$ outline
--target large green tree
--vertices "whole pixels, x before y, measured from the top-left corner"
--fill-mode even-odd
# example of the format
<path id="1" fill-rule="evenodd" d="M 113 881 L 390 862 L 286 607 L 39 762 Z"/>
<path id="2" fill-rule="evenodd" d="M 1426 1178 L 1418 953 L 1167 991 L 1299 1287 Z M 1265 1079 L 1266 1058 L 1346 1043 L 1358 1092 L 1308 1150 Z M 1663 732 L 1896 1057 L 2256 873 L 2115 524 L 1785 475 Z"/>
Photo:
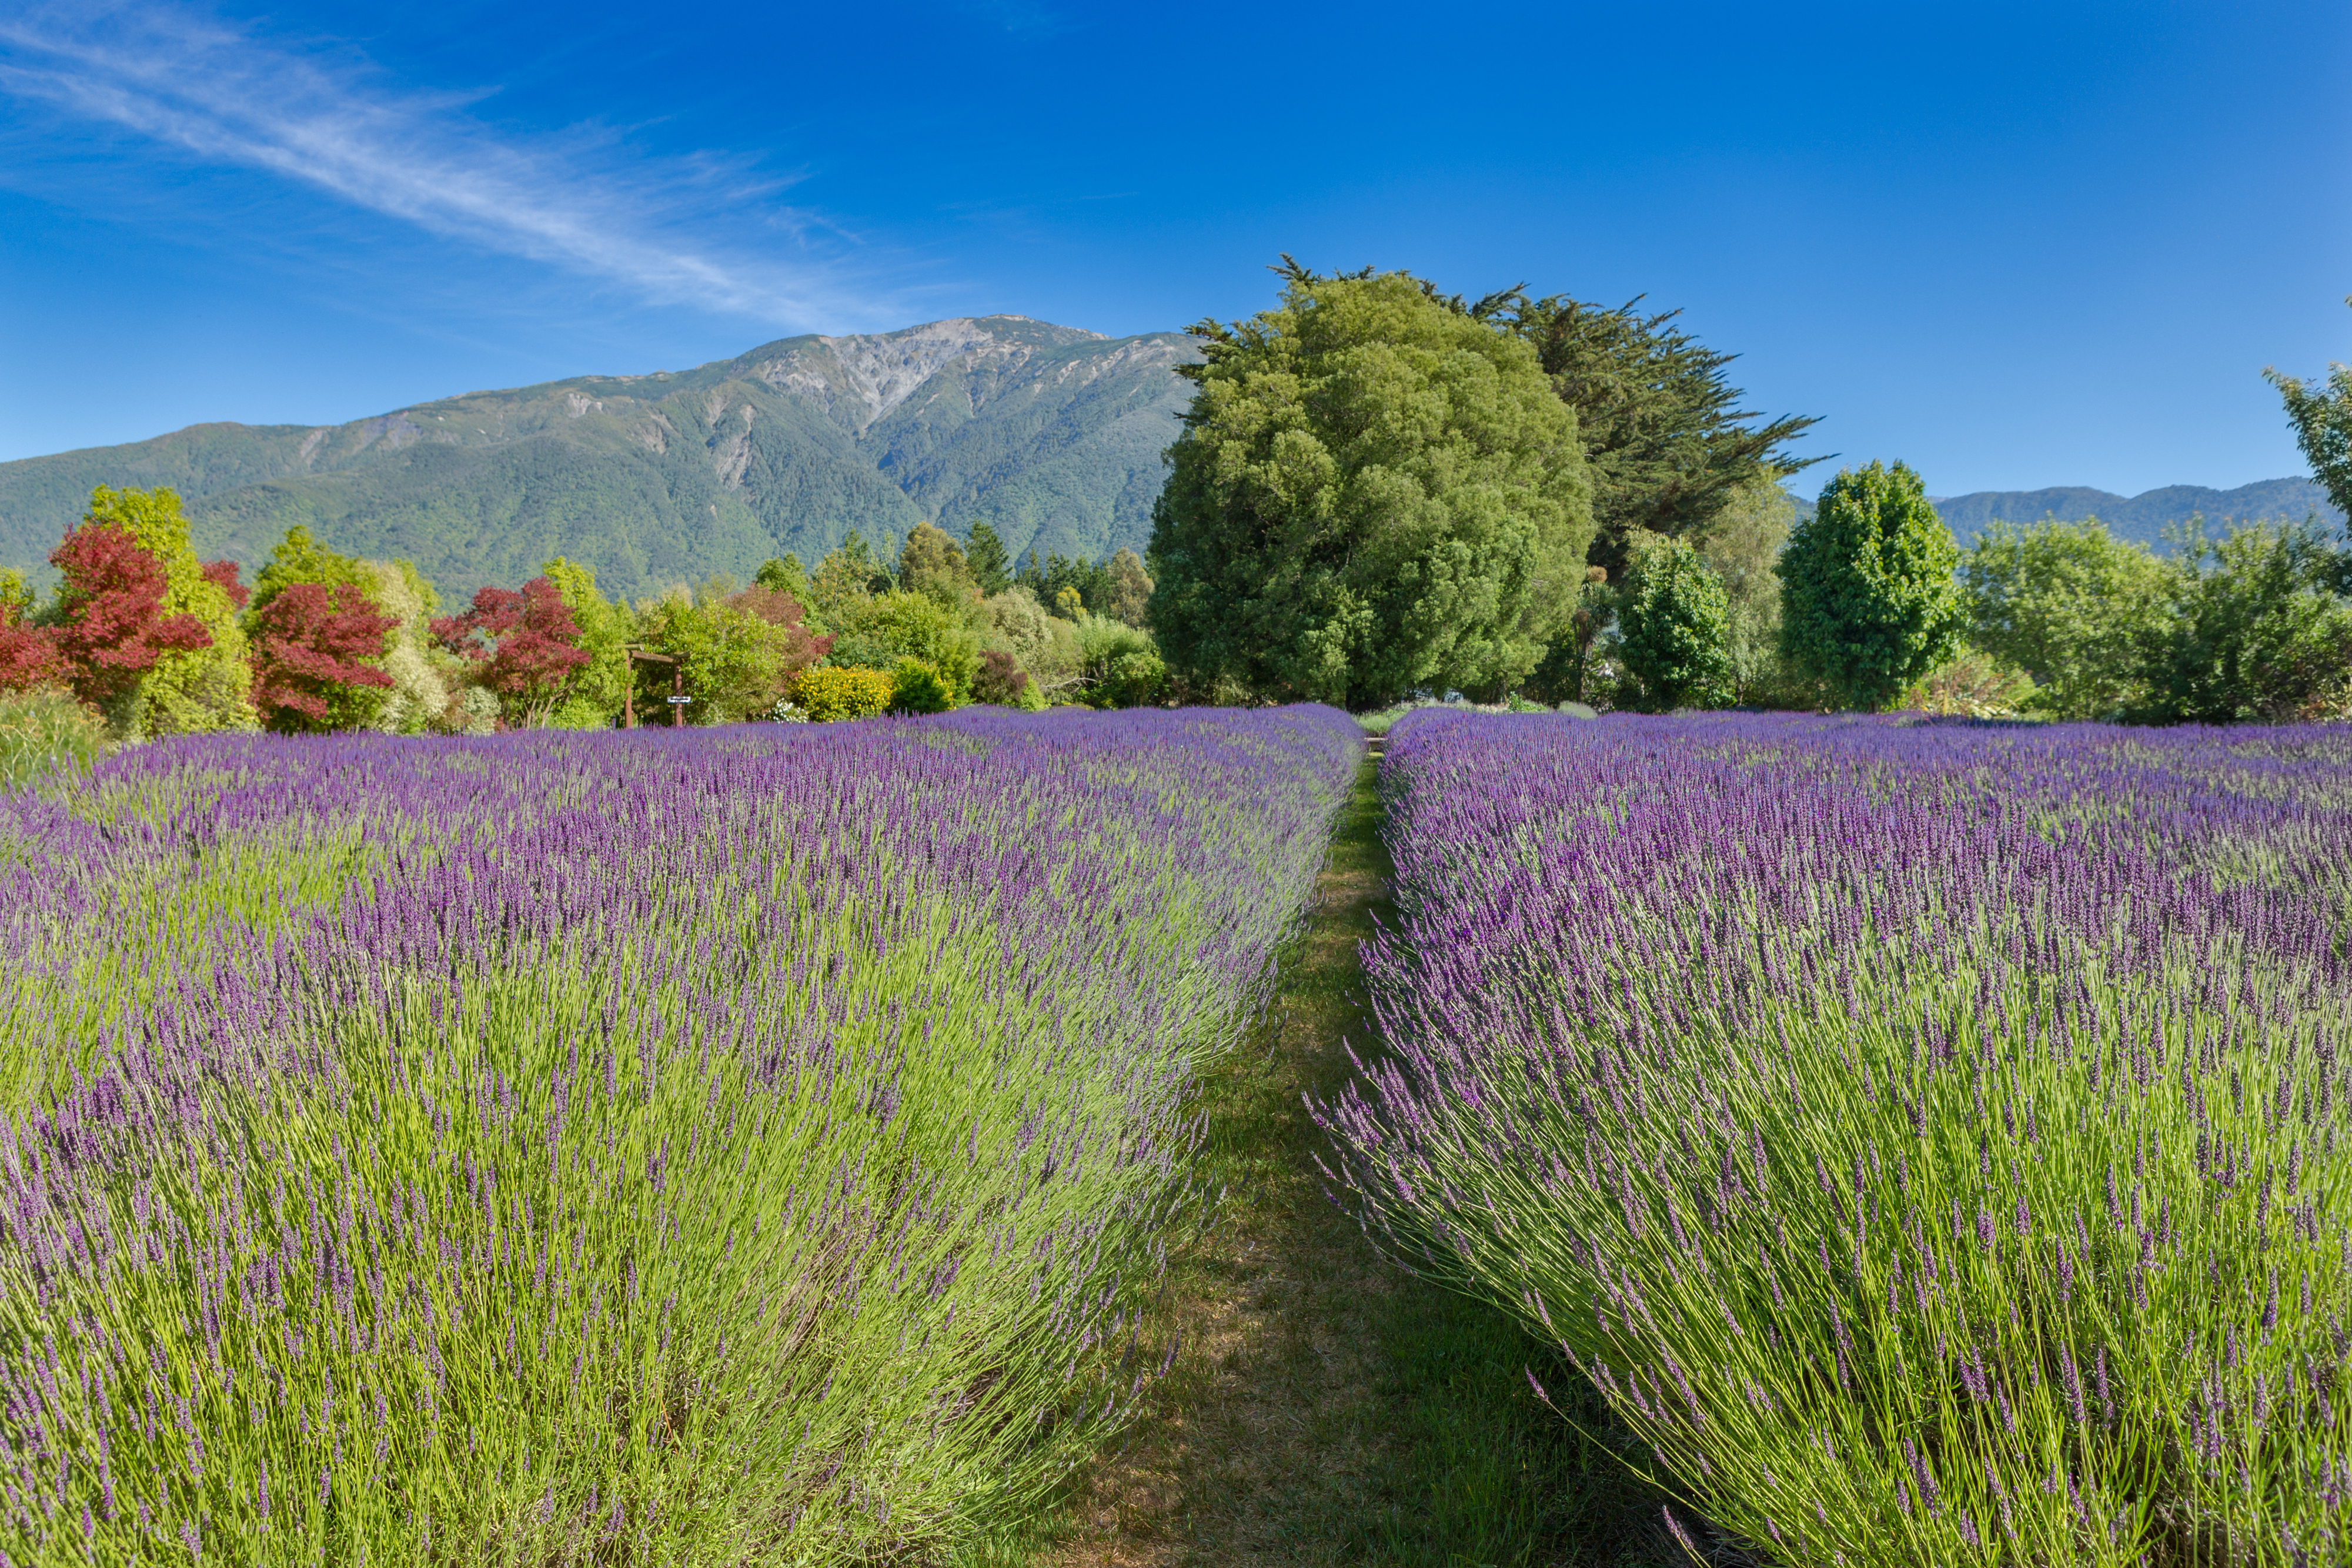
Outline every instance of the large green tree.
<path id="1" fill-rule="evenodd" d="M 1845 706 L 1876 712 L 1957 650 L 1967 618 L 1954 574 L 1958 556 L 1957 543 L 1927 499 L 1918 475 L 1899 461 L 1890 469 L 1874 461 L 1864 468 L 1843 470 L 1822 489 L 1814 517 L 1795 528 L 1777 569 L 1783 591 L 1782 647 L 1801 667 L 1824 682 Z"/>
<path id="2" fill-rule="evenodd" d="M 984 595 L 992 596 L 1004 591 L 1013 581 L 1009 554 L 997 532 L 986 521 L 977 521 L 971 528 L 965 548 L 965 555 L 973 578 Z"/>
<path id="3" fill-rule="evenodd" d="M 1798 458 L 1786 445 L 1819 421 L 1818 416 L 1786 415 L 1769 420 L 1737 406 L 1745 394 L 1728 383 L 1726 368 L 1738 356 L 1711 349 L 1676 325 L 1679 310 L 1644 313 L 1640 297 L 1611 309 L 1561 294 L 1535 298 L 1517 287 L 1487 296 L 1466 309 L 1533 344 L 1559 395 L 1575 408 L 1592 485 L 1596 534 L 1591 559 L 1615 575 L 1628 568 L 1630 543 L 1641 531 L 1696 539 L 1750 486 L 1774 483 L 1821 458 Z"/>
<path id="4" fill-rule="evenodd" d="M 2036 685 L 2029 708 L 2061 719 L 2085 720 L 2113 716 L 2139 699 L 2144 650 L 2166 621 L 2171 579 L 2167 567 L 2141 545 L 2115 538 L 2096 517 L 2072 523 L 2053 519 L 2028 528 L 1997 521 L 1981 533 L 1965 558 L 1962 572 L 1974 646 L 2031 674 Z"/>
<path id="5" fill-rule="evenodd" d="M 1591 533 L 1591 497 L 1574 412 L 1558 397 L 1529 343 L 1448 305 L 1403 272 L 1324 277 L 1290 265 L 1280 305 L 1244 323 L 1196 325 L 1204 359 L 1183 370 L 1198 383 L 1154 517 L 1150 620 L 1170 665 L 1195 686 L 1231 682 L 1260 694 L 1377 707 L 1419 688 L 1506 686 L 1527 675 L 1574 608 Z"/>
<path id="6" fill-rule="evenodd" d="M 2352 519 L 2352 367 L 2332 363 L 2324 386 L 2266 368 L 2264 375 L 2279 391 L 2302 450 L 2336 507 Z"/>

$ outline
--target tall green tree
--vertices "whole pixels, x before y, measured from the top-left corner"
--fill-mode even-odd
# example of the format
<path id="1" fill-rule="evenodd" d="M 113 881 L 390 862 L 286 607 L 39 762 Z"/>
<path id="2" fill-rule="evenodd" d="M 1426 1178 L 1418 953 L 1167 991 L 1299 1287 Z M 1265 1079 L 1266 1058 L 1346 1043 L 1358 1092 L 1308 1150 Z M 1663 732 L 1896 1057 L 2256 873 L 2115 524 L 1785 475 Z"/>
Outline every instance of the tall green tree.
<path id="1" fill-rule="evenodd" d="M 1639 687 L 1637 706 L 1652 711 L 1723 706 L 1731 700 L 1733 673 L 1728 637 L 1728 607 L 1725 584 L 1685 539 L 1660 538 L 1642 551 L 1618 606 L 1620 659 Z"/>
<path id="2" fill-rule="evenodd" d="M 1740 704 L 1776 708 L 1819 708 L 1825 699 L 1818 685 L 1795 667 L 1780 648 L 1781 584 L 1774 570 L 1795 526 L 1794 502 L 1773 476 L 1763 476 L 1738 488 L 1731 500 L 1692 542 L 1701 559 L 1723 580 L 1727 599 L 1727 626 L 1734 698 Z"/>
<path id="3" fill-rule="evenodd" d="M 1515 288 L 1487 296 L 1466 309 L 1533 344 L 1559 395 L 1575 409 L 1592 486 L 1596 533 L 1591 559 L 1618 576 L 1628 565 L 1628 544 L 1639 531 L 1695 539 L 1749 486 L 1774 483 L 1822 458 L 1798 458 L 1786 446 L 1819 421 L 1818 416 L 1786 415 L 1769 420 L 1737 406 L 1745 394 L 1728 383 L 1726 368 L 1738 356 L 1711 349 L 1676 325 L 1679 310 L 1644 313 L 1641 297 L 1611 309 L 1562 294 L 1533 298 Z"/>
<path id="4" fill-rule="evenodd" d="M 2070 721 L 2114 716 L 2141 697 L 2144 651 L 2168 618 L 2171 576 L 2167 567 L 2142 546 L 2114 537 L 2096 517 L 2068 523 L 2054 518 L 2028 528 L 1997 521 L 1983 531 L 1967 554 L 1961 570 L 1974 647 L 2027 673 L 2036 684 L 2028 710 Z"/>
<path id="5" fill-rule="evenodd" d="M 618 723 L 634 675 L 627 647 L 635 629 L 628 606 L 608 601 L 600 593 L 593 568 L 559 557 L 543 563 L 541 570 L 570 612 L 578 632 L 577 647 L 588 655 L 588 662 L 574 672 L 560 700 L 553 705 L 546 721 L 550 727 L 584 729 L 611 727 Z"/>
<path id="6" fill-rule="evenodd" d="M 1124 548 L 1114 553 L 1106 568 L 1107 591 L 1101 612 L 1135 627 L 1147 624 L 1149 605 L 1155 585 L 1141 559 L 1133 550 Z"/>
<path id="7" fill-rule="evenodd" d="M 1197 384 L 1156 510 L 1150 554 L 1157 576 L 1150 615 L 1169 664 L 1196 687 L 1231 681 L 1261 694 L 1378 707 L 1421 687 L 1496 687 L 1524 679 L 1573 610 L 1591 532 L 1591 495 L 1574 412 L 1556 395 L 1530 344 L 1438 299 L 1403 272 L 1321 277 L 1292 264 L 1279 306 L 1245 322 L 1197 324 L 1204 359 L 1181 370 Z"/>
<path id="8" fill-rule="evenodd" d="M 981 520 L 971 527 L 964 551 L 970 570 L 984 595 L 992 597 L 1011 586 L 1013 580 L 1010 556 L 1001 538 L 990 524 Z"/>
<path id="9" fill-rule="evenodd" d="M 753 586 L 782 593 L 804 603 L 811 594 L 808 578 L 796 553 L 788 551 L 782 557 L 768 559 L 754 574 Z"/>
<path id="10" fill-rule="evenodd" d="M 967 556 L 949 534 L 929 523 L 919 523 L 909 533 L 902 549 L 897 573 L 898 584 L 907 591 L 924 593 L 949 604 L 969 601 L 977 584 Z"/>
<path id="11" fill-rule="evenodd" d="M 248 618 L 266 609 L 271 600 L 288 588 L 301 582 L 333 588 L 349 585 L 365 590 L 373 580 L 359 559 L 335 552 L 319 542 L 303 525 L 291 526 L 256 577 L 250 601 L 246 608 Z"/>
<path id="12" fill-rule="evenodd" d="M 2273 368 L 2265 368 L 2264 376 L 2279 391 L 2302 450 L 2336 508 L 2352 520 L 2352 366 L 2332 363 L 2324 385 L 2284 374 Z"/>
<path id="13" fill-rule="evenodd" d="M 1899 461 L 1890 469 L 1874 461 L 1864 468 L 1843 470 L 1822 489 L 1814 517 L 1796 528 L 1776 570 L 1783 585 L 1782 647 L 1801 668 L 1823 681 L 1846 706 L 1876 712 L 1958 650 L 1967 614 L 1954 576 L 1958 556 L 1957 543 L 1927 499 L 1918 475 Z"/>

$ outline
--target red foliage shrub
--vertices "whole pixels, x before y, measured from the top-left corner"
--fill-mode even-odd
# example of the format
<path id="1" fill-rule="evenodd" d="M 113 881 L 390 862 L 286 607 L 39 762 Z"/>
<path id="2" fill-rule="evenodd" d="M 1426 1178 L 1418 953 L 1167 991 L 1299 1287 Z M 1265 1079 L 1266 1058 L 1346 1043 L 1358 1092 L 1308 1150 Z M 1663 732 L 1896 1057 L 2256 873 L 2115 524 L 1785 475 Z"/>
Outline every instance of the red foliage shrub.
<path id="1" fill-rule="evenodd" d="M 0 607 L 0 691 L 25 691 L 48 687 L 61 687 L 68 685 L 68 667 L 48 630 L 25 622 L 21 605 L 11 603 Z"/>
<path id="2" fill-rule="evenodd" d="M 817 663 L 829 653 L 834 642 L 833 636 L 810 633 L 802 623 L 804 612 L 802 604 L 787 592 L 757 584 L 730 596 L 724 602 L 730 608 L 741 611 L 786 632 L 779 645 L 779 665 L 786 675 Z"/>
<path id="3" fill-rule="evenodd" d="M 251 596 L 251 591 L 239 580 L 240 567 L 234 560 L 222 559 L 201 564 L 201 570 L 204 577 L 224 590 L 235 609 L 240 611 L 245 609 Z"/>
<path id="4" fill-rule="evenodd" d="M 371 690 L 391 688 L 393 677 L 371 662 L 383 656 L 398 619 L 377 612 L 355 585 L 297 583 L 283 588 L 256 616 L 252 633 L 255 706 L 269 727 L 293 733 L 353 727 L 366 719 Z"/>
<path id="5" fill-rule="evenodd" d="M 1010 652 L 992 649 L 982 652 L 980 667 L 973 677 L 972 693 L 975 702 L 1017 706 L 1031 678 Z"/>
<path id="6" fill-rule="evenodd" d="M 60 615 L 49 634 L 77 697 L 98 706 L 129 694 L 165 651 L 196 651 L 211 646 L 212 637 L 195 615 L 162 612 L 168 584 L 165 566 L 127 529 L 111 522 L 89 521 L 72 530 L 48 559 L 65 575 L 59 592 Z"/>
<path id="7" fill-rule="evenodd" d="M 477 591 L 472 606 L 460 615 L 435 619 L 431 631 L 444 647 L 472 664 L 480 683 L 501 697 L 502 705 L 535 723 L 560 700 L 573 674 L 592 659 L 579 645 L 582 632 L 556 586 L 544 576 L 528 581 L 520 592 L 488 586 Z"/>

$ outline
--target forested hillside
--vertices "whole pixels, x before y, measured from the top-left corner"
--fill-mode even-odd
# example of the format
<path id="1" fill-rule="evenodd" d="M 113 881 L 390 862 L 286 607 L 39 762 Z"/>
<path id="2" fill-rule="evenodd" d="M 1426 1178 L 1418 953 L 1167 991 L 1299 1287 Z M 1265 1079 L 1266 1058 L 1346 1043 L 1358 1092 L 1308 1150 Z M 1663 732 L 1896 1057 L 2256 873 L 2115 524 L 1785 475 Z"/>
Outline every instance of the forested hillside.
<path id="1" fill-rule="evenodd" d="M 1094 559 L 1144 542 L 1186 386 L 1171 371 L 1193 351 L 1178 332 L 1115 340 L 1014 316 L 949 320 L 871 337 L 789 338 L 686 372 L 582 377 L 520 389 L 468 393 L 338 426 L 204 424 L 147 441 L 0 464 L 0 564 L 47 576 L 46 556 L 99 485 L 175 487 L 188 502 L 197 551 L 255 568 L 294 524 L 349 555 L 411 559 L 450 598 L 528 577 L 558 554 L 591 566 L 606 588 L 634 597 L 722 573 L 747 580 L 763 560 L 791 550 L 814 562 L 853 529 L 888 549 L 923 520 L 960 536 L 986 520 L 1011 549 Z"/>

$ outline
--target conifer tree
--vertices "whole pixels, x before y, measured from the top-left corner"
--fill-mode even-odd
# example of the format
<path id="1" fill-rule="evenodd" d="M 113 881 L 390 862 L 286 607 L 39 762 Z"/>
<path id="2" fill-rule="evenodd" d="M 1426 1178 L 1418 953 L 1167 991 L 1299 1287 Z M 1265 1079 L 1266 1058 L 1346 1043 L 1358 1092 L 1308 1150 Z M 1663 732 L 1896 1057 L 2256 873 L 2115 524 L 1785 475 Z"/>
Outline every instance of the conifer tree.
<path id="1" fill-rule="evenodd" d="M 977 585 L 985 596 L 992 596 L 1009 588 L 1013 580 L 1010 557 L 1000 537 L 990 524 L 981 520 L 971 527 L 964 551 L 969 568 Z"/>

